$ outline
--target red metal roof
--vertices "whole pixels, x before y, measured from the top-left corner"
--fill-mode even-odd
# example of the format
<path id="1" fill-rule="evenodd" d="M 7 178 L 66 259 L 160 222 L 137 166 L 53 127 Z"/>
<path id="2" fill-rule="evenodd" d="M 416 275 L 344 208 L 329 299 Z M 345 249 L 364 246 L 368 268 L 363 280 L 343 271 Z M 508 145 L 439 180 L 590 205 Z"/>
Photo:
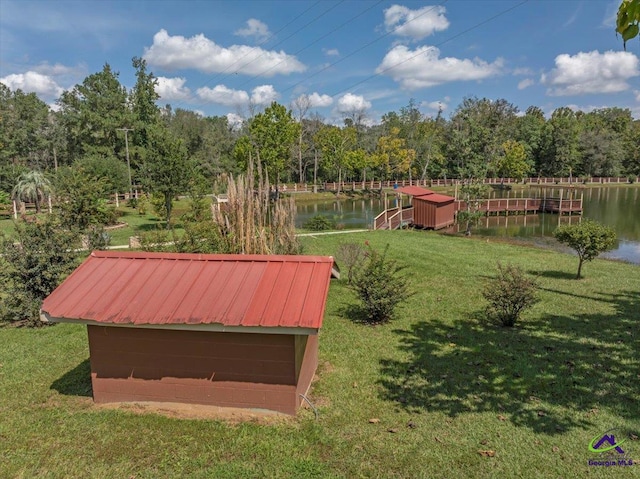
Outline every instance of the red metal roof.
<path id="1" fill-rule="evenodd" d="M 115 325 L 188 325 L 219 324 L 225 326 L 307 328 L 317 329 L 321 327 L 332 270 L 334 262 L 332 257 L 308 256 L 180 254 L 133 252 L 101 252 L 94 252 L 55 290 L 43 301 L 42 312 L 53 321 L 73 319 Z"/>
<path id="2" fill-rule="evenodd" d="M 405 194 L 420 197 L 418 196 L 430 195 L 434 193 L 433 191 L 417 186 L 405 186 L 397 189 L 398 191 Z"/>
<path id="3" fill-rule="evenodd" d="M 446 203 L 450 202 L 455 201 L 455 198 L 450 196 L 438 194 L 432 194 L 427 196 L 419 197 L 419 200 L 422 200 L 427 202 L 440 204 L 441 203 Z"/>

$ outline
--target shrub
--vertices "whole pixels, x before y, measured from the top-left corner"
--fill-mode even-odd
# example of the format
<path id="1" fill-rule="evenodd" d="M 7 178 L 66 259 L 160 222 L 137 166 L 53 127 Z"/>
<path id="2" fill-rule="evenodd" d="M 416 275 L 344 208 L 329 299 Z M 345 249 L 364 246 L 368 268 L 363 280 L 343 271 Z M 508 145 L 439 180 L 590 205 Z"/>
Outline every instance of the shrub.
<path id="1" fill-rule="evenodd" d="M 313 231 L 324 231 L 331 230 L 336 228 L 335 222 L 331 219 L 325 216 L 319 214 L 314 216 L 308 220 L 303 224 L 303 228 Z"/>
<path id="2" fill-rule="evenodd" d="M 488 281 L 483 290 L 483 296 L 488 302 L 486 311 L 489 318 L 506 327 L 513 327 L 523 311 L 531 307 L 538 301 L 537 294 L 537 283 L 532 279 L 526 277 L 521 268 L 513 265 L 503 266 L 498 262 L 498 276 Z"/>
<path id="3" fill-rule="evenodd" d="M 16 222 L 16 238 L 0 238 L 0 281 L 3 285 L 5 295 L 1 320 L 34 326 L 41 325 L 39 318 L 39 310 L 41 303 L 76 266 L 78 255 L 79 237 L 76 233 L 63 228 L 55 216 L 48 216 L 44 219 L 26 223 Z"/>
<path id="4" fill-rule="evenodd" d="M 581 270 L 584 262 L 590 261 L 594 259 L 601 253 L 613 249 L 616 242 L 616 235 L 614 230 L 595 221 L 586 219 L 577 224 L 563 225 L 559 226 L 553 233 L 555 238 L 561 243 L 565 244 L 575 250 L 579 258 L 579 263 L 576 278 L 581 278 Z"/>
<path id="5" fill-rule="evenodd" d="M 382 253 L 377 251 L 370 247 L 364 251 L 365 262 L 362 268 L 358 269 L 353 279 L 352 286 L 363 305 L 363 320 L 370 324 L 377 324 L 386 322 L 393 318 L 397 306 L 411 296 L 409 280 L 406 276 L 401 274 L 404 268 L 395 261 L 387 259 L 388 244 Z"/>
<path id="6" fill-rule="evenodd" d="M 365 251 L 361 245 L 356 243 L 345 243 L 340 245 L 336 254 L 336 259 L 341 266 L 346 269 L 348 284 L 351 284 L 355 273 L 360 264 L 361 260 L 364 258 Z"/>

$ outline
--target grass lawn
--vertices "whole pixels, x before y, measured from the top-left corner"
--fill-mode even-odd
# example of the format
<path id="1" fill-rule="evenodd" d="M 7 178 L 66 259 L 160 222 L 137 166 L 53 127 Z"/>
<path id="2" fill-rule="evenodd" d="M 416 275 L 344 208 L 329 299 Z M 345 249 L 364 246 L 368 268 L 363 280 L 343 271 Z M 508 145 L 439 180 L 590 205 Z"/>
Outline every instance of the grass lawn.
<path id="1" fill-rule="evenodd" d="M 332 282 L 320 343 L 320 367 L 309 397 L 319 409 L 319 420 L 306 408 L 295 419 L 267 424 L 172 418 L 97 407 L 92 403 L 85 327 L 64 324 L 37 330 L 0 328 L 0 477 L 192 478 L 290 478 L 323 477 L 428 478 L 525 478 L 640 477 L 640 467 L 588 467 L 590 440 L 614 427 L 640 437 L 640 267 L 600 260 L 584 265 L 585 280 L 575 281 L 576 257 L 536 248 L 410 231 L 381 231 L 341 235 L 303 238 L 306 254 L 334 254 L 341 242 L 370 242 L 375 248 L 390 244 L 389 255 L 407 265 L 416 293 L 393 322 L 375 328 L 350 321 L 356 301 L 344 282 Z M 496 261 L 516 263 L 539 278 L 542 299 L 515 329 L 486 325 L 481 319 L 483 280 L 494 274 Z M 640 439 L 622 445 L 631 459 L 640 464 Z"/>

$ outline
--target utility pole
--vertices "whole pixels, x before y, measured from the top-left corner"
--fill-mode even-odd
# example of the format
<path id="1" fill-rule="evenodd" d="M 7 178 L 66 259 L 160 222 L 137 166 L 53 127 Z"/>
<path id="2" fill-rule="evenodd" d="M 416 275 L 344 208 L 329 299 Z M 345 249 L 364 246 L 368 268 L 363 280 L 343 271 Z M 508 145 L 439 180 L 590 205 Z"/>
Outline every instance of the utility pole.
<path id="1" fill-rule="evenodd" d="M 126 158 L 127 162 L 128 170 L 129 188 L 129 192 L 130 194 L 129 199 L 133 199 L 132 186 L 132 181 L 130 164 L 128 144 L 128 132 L 130 131 L 134 131 L 134 129 L 128 128 L 117 128 L 118 131 L 124 131 L 125 133 Z"/>

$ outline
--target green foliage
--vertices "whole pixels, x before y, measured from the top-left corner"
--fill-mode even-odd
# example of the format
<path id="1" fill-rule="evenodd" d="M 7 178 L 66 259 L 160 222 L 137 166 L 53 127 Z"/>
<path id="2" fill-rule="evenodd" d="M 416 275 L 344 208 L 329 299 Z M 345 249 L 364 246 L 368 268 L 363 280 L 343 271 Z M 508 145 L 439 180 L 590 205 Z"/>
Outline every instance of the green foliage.
<path id="1" fill-rule="evenodd" d="M 460 187 L 460 197 L 466 204 L 466 208 L 457 212 L 456 217 L 456 221 L 461 224 L 466 224 L 465 236 L 471 236 L 472 227 L 477 224 L 484 213 L 479 209 L 480 205 L 480 200 L 485 197 L 487 190 L 487 186 L 483 182 L 485 175 L 485 170 L 481 167 L 468 167 L 460 172 L 462 179 L 462 183 Z"/>
<path id="2" fill-rule="evenodd" d="M 506 327 L 514 326 L 523 311 L 530 308 L 538 301 L 537 292 L 538 285 L 533 279 L 527 278 L 521 268 L 510 264 L 505 265 L 497 264 L 498 275 L 487 281 L 482 292 L 483 296 L 488 302 L 486 311 L 489 318 Z"/>
<path id="3" fill-rule="evenodd" d="M 50 180 L 46 177 L 44 173 L 37 171 L 29 171 L 21 175 L 13 189 L 12 194 L 13 198 L 21 201 L 30 202 L 34 202 L 38 213 L 41 211 L 41 206 L 46 197 L 52 193 L 52 188 Z"/>
<path id="4" fill-rule="evenodd" d="M 166 210 L 166 204 L 164 195 L 157 193 L 153 193 L 150 198 L 149 202 L 156 216 L 160 219 L 166 218 L 167 215 Z"/>
<path id="5" fill-rule="evenodd" d="M 107 233 L 102 225 L 91 225 L 87 230 L 84 237 L 85 237 L 86 244 L 82 244 L 90 251 L 95 250 L 105 250 L 110 244 L 111 240 L 111 236 Z"/>
<path id="6" fill-rule="evenodd" d="M 164 216 L 168 230 L 170 227 L 173 199 L 187 189 L 193 171 L 191 162 L 181 141 L 171 136 L 167 130 L 163 128 L 152 129 L 149 139 L 149 154 L 146 159 L 143 171 L 143 181 L 145 188 L 155 196 L 161 195 L 164 202 Z"/>
<path id="7" fill-rule="evenodd" d="M 626 50 L 626 42 L 638 36 L 640 23 L 640 0 L 623 0 L 620 5 L 617 16 L 616 31 L 618 33 L 623 37 L 624 47 Z"/>
<path id="8" fill-rule="evenodd" d="M 365 254 L 364 248 L 358 243 L 344 243 L 339 246 L 335 256 L 339 266 L 346 270 L 348 284 L 352 283 L 355 273 L 360 266 Z"/>
<path id="9" fill-rule="evenodd" d="M 514 178 L 520 181 L 528 174 L 531 169 L 531 165 L 527 161 L 526 150 L 523 143 L 511 140 L 508 140 L 502 144 L 502 151 L 493 161 L 492 166 L 497 175 L 502 178 Z"/>
<path id="10" fill-rule="evenodd" d="M 111 225 L 117 223 L 118 216 L 114 208 L 109 206 L 104 198 L 106 196 L 107 182 L 104 178 L 96 178 L 91 176 L 81 168 L 71 168 L 67 167 L 59 169 L 55 180 L 58 200 L 58 207 L 61 220 L 64 227 L 84 231 L 91 225 Z"/>
<path id="11" fill-rule="evenodd" d="M 331 230 L 336 228 L 336 223 L 331 219 L 321 214 L 317 214 L 309 219 L 303 224 L 303 228 L 313 231 L 324 231 Z"/>
<path id="12" fill-rule="evenodd" d="M 294 143 L 299 134 L 300 125 L 294 121 L 291 111 L 276 102 L 272 102 L 270 106 L 251 120 L 249 127 L 252 141 L 256 148 L 259 160 L 257 173 L 260 173 L 260 167 L 264 168 L 272 181 L 277 185 L 291 155 L 291 150 Z"/>
<path id="13" fill-rule="evenodd" d="M 363 320 L 370 324 L 377 324 L 386 322 L 393 318 L 397 306 L 408 299 L 412 294 L 408 277 L 401 272 L 406 268 L 399 265 L 396 261 L 387 258 L 388 244 L 382 253 L 368 246 L 364 253 L 364 264 L 356 273 L 352 282 L 352 287 L 361 301 L 363 308 Z"/>
<path id="14" fill-rule="evenodd" d="M 614 230 L 595 221 L 584 219 L 580 223 L 560 226 L 554 231 L 554 237 L 560 242 L 575 250 L 579 258 L 579 264 L 576 279 L 581 278 L 581 270 L 584 262 L 591 261 L 597 257 L 600 253 L 613 249 L 616 243 L 616 235 Z"/>
<path id="15" fill-rule="evenodd" d="M 124 157 L 124 139 L 117 129 L 129 125 L 131 121 L 131 112 L 129 107 L 127 89 L 118 81 L 119 74 L 111 69 L 110 64 L 105 64 L 101 72 L 92 74 L 85 78 L 82 84 L 77 85 L 71 90 L 63 92 L 58 102 L 61 108 L 61 121 L 64 127 L 66 135 L 67 153 L 72 161 L 92 155 Z"/>
<path id="16" fill-rule="evenodd" d="M 145 193 L 141 193 L 137 199 L 133 198 L 129 201 L 135 201 L 134 207 L 137 209 L 139 215 L 146 215 L 148 210 L 149 204 L 150 203 L 149 198 Z"/>
<path id="17" fill-rule="evenodd" d="M 128 173 L 126 164 L 113 156 L 107 156 L 93 155 L 80 158 L 74 162 L 74 168 L 82 169 L 88 177 L 99 178 L 103 180 L 103 190 L 104 194 L 122 193 L 129 191 L 128 180 Z"/>
<path id="18" fill-rule="evenodd" d="M 27 222 L 20 221 L 15 223 L 16 236 L 11 238 L 0 238 L 0 250 L 3 254 L 0 258 L 0 278 L 6 294 L 5 303 L 2 313 L 2 320 L 35 326 L 39 324 L 39 312 L 40 304 L 77 265 L 79 238 L 77 234 L 62 227 L 55 216 L 49 215 L 43 219 Z"/>
<path id="19" fill-rule="evenodd" d="M 0 191 L 0 208 L 5 208 L 10 205 L 11 205 L 11 200 L 9 194 L 1 190 Z"/>

